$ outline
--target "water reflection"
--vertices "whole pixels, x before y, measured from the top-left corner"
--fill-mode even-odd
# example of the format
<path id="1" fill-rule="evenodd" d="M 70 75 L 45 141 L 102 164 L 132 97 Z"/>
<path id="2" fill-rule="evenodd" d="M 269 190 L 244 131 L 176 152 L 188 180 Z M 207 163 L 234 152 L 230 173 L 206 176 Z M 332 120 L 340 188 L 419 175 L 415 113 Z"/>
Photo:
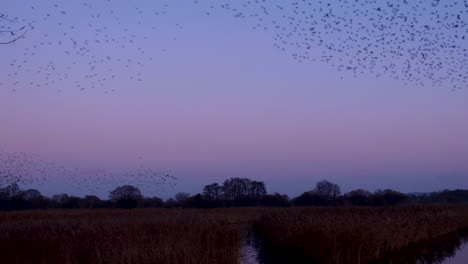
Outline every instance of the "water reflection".
<path id="1" fill-rule="evenodd" d="M 458 251 L 457 252 L 455 256 L 447 259 L 442 263 L 445 264 L 464 264 L 468 263 L 468 242 L 466 242 L 464 246 Z"/>
<path id="2" fill-rule="evenodd" d="M 415 243 L 403 249 L 393 251 L 389 251 L 380 259 L 376 260 L 370 263 L 403 263 L 426 264 L 464 264 L 468 263 L 468 229 L 462 231 L 442 236 L 431 240 Z M 246 264 L 268 264 L 291 263 L 312 263 L 307 259 L 300 252 L 292 248 L 288 249 L 283 248 L 281 249 L 269 247 L 268 243 L 262 239 L 250 229 L 245 236 L 245 243 L 242 249 L 241 256 L 241 263 Z"/>
<path id="3" fill-rule="evenodd" d="M 246 233 L 244 239 L 244 243 L 241 249 L 241 259 L 240 263 L 243 264 L 257 264 L 264 263 L 260 261 L 260 259 L 259 253 L 261 246 L 261 241 L 259 237 L 258 237 L 254 234 L 253 230 L 249 229 Z"/>
<path id="4" fill-rule="evenodd" d="M 384 259 L 383 263 L 409 263 L 434 264 L 445 263 L 446 260 L 454 257 L 463 247 L 468 241 L 468 230 L 462 231 L 446 235 L 430 240 L 412 244 L 408 247 L 397 251 L 391 252 Z"/>

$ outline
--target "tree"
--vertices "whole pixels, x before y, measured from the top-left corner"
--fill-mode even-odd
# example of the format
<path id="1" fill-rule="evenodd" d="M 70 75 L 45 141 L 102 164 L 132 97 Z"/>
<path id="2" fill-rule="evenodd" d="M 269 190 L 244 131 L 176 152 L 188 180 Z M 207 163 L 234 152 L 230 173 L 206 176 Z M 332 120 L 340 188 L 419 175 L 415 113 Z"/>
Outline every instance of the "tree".
<path id="1" fill-rule="evenodd" d="M 221 190 L 223 189 L 218 183 L 214 183 L 212 184 L 207 185 L 203 188 L 203 192 L 202 194 L 204 198 L 210 201 L 217 201 L 221 200 L 223 191 Z"/>
<path id="2" fill-rule="evenodd" d="M 246 178 L 241 178 L 235 177 L 237 178 L 231 178 L 226 180 L 223 184 L 223 192 L 225 200 L 230 202 L 237 203 L 248 198 L 250 180 Z"/>
<path id="3" fill-rule="evenodd" d="M 251 181 L 250 183 L 249 194 L 250 198 L 254 200 L 255 201 L 260 201 L 262 197 L 266 195 L 267 193 L 265 185 L 265 183 L 261 181 Z"/>
<path id="4" fill-rule="evenodd" d="M 143 201 L 143 206 L 146 207 L 162 207 L 164 206 L 164 202 L 161 198 L 155 197 L 151 197 L 153 198 L 144 198 Z"/>
<path id="5" fill-rule="evenodd" d="M 282 195 L 278 193 L 273 193 L 275 194 L 266 194 L 262 199 L 262 205 L 265 206 L 285 207 L 291 206 L 291 203 L 289 197 L 286 195 Z"/>
<path id="6" fill-rule="evenodd" d="M 234 206 L 242 206 L 261 205 L 263 198 L 267 193 L 265 183 L 261 181 L 256 181 L 246 178 L 235 177 L 225 180 L 221 187 L 218 183 L 213 183 L 205 186 L 203 189 L 202 196 L 205 207 Z"/>
<path id="7" fill-rule="evenodd" d="M 210 200 L 207 200 L 205 196 L 201 194 L 197 194 L 187 199 L 184 203 L 184 207 L 193 208 L 210 208 L 217 207 L 217 205 L 214 201 Z"/>
<path id="8" fill-rule="evenodd" d="M 18 196 L 19 196 L 26 200 L 42 199 L 43 197 L 41 193 L 37 190 L 33 189 L 28 189 L 30 190 L 27 190 L 19 192 Z"/>
<path id="9" fill-rule="evenodd" d="M 346 198 L 349 202 L 351 205 L 360 206 L 365 206 L 372 205 L 372 200 L 371 198 L 372 194 L 368 191 L 362 189 L 358 189 L 356 190 L 350 191 L 347 195 L 346 193 Z"/>
<path id="10" fill-rule="evenodd" d="M 131 185 L 126 185 L 118 187 L 117 188 L 110 192 L 109 197 L 114 202 L 121 199 L 136 199 L 134 200 L 140 199 L 143 197 L 139 188 L 136 187 Z"/>
<path id="11" fill-rule="evenodd" d="M 312 191 L 308 191 L 293 199 L 292 201 L 294 205 L 303 206 L 322 206 L 327 205 L 325 200 L 323 196 L 318 195 L 316 192 Z"/>
<path id="12" fill-rule="evenodd" d="M 52 201 L 58 204 L 59 205 L 66 203 L 69 198 L 69 195 L 67 194 L 57 194 L 52 196 Z"/>
<path id="13" fill-rule="evenodd" d="M 134 208 L 138 206 L 141 202 L 143 198 L 143 196 L 141 193 L 140 189 L 134 186 L 130 185 L 126 185 L 118 187 L 117 188 L 110 192 L 109 197 L 112 202 L 119 208 Z"/>
<path id="14" fill-rule="evenodd" d="M 180 192 L 175 195 L 175 200 L 178 206 L 184 206 L 184 203 L 190 198 L 190 194 L 188 193 Z"/>
<path id="15" fill-rule="evenodd" d="M 175 207 L 177 203 L 174 198 L 171 198 L 167 199 L 165 203 L 165 207 L 170 207 L 168 208 Z"/>
<path id="16" fill-rule="evenodd" d="M 0 188 L 0 199 L 8 199 L 15 195 L 17 195 L 21 190 L 18 184 L 17 183 L 13 183 L 3 188 Z"/>
<path id="17" fill-rule="evenodd" d="M 75 209 L 84 208 L 85 206 L 84 207 L 85 202 L 82 198 L 74 196 L 69 196 L 68 198 L 62 205 L 63 208 L 71 209 Z"/>
<path id="18" fill-rule="evenodd" d="M 86 195 L 84 199 L 85 205 L 84 203 L 85 208 L 98 208 L 103 206 L 103 204 L 100 198 L 96 196 L 92 195 Z"/>
<path id="19" fill-rule="evenodd" d="M 383 191 L 383 198 L 387 206 L 388 205 L 392 206 L 396 205 L 401 204 L 407 201 L 408 197 L 404 194 L 400 192 L 388 189 L 387 189 Z"/>
<path id="20" fill-rule="evenodd" d="M 341 191 L 339 185 L 330 182 L 325 180 L 324 180 L 317 183 L 315 188 L 313 192 L 319 196 L 324 200 L 325 204 L 326 205 L 330 205 L 334 203 L 338 198 L 341 194 Z"/>

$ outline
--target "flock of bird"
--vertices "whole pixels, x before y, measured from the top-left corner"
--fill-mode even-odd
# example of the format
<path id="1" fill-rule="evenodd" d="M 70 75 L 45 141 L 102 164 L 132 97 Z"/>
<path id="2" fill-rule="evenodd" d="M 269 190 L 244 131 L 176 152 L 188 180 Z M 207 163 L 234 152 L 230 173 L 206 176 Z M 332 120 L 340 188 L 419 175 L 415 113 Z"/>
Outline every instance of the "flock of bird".
<path id="1" fill-rule="evenodd" d="M 72 178 L 77 187 L 83 191 L 90 193 L 99 194 L 106 193 L 114 189 L 119 186 L 127 185 L 131 185 L 143 190 L 145 194 L 150 194 L 157 195 L 159 192 L 164 191 L 168 188 L 174 188 L 178 179 L 169 172 L 152 168 L 141 166 L 137 166 L 136 168 L 130 169 L 124 169 L 120 171 L 100 169 L 89 172 L 83 172 L 78 169 L 74 170 Z"/>
<path id="2" fill-rule="evenodd" d="M 0 22 L 8 24 L 9 25 L 4 25 L 0 27 L 1 28 L 0 33 L 0 44 L 10 44 L 16 41 L 24 36 L 27 32 L 27 30 L 26 26 L 16 27 L 12 26 L 17 24 L 16 23 L 16 19 L 11 19 L 7 16 L 4 14 L 0 14 Z"/>
<path id="3" fill-rule="evenodd" d="M 0 187 L 12 183 L 19 183 L 23 184 L 30 183 L 33 178 L 32 176 L 33 172 L 32 168 L 33 160 L 31 156 L 25 153 L 0 153 Z"/>
<path id="4" fill-rule="evenodd" d="M 315 61 L 328 64 L 344 74 L 349 73 L 354 76 L 365 74 L 373 74 L 378 77 L 385 75 L 411 85 L 430 85 L 449 88 L 455 91 L 468 85 L 468 1 L 408 0 L 308 0 L 286 1 L 246 0 L 232 1 L 196 0 L 192 3 L 208 16 L 218 13 L 248 21 L 254 29 L 271 35 L 274 46 L 300 62 Z M 46 1 L 32 5 L 24 13 L 23 19 L 0 13 L 0 45 L 1 50 L 22 49 L 20 56 L 7 63 L 10 71 L 1 73 L 0 86 L 13 90 L 29 87 L 55 86 L 59 92 L 67 86 L 81 91 L 99 89 L 106 93 L 114 92 L 113 84 L 123 79 L 141 82 L 143 68 L 157 62 L 144 47 L 155 49 L 148 43 L 151 35 L 158 34 L 159 18 L 168 15 L 168 1 L 154 1 L 143 7 L 131 6 L 139 4 L 127 1 L 125 7 L 117 8 L 116 0 L 98 2 L 91 1 L 77 2 L 79 6 L 67 3 L 61 4 Z M 80 169 L 69 170 L 51 163 L 40 161 L 25 153 L 0 153 L 0 185 L 10 182 L 30 183 L 52 173 L 71 176 L 84 188 L 106 188 L 123 184 L 164 186 L 175 184 L 176 179 L 169 173 L 142 167 L 122 173 L 98 173 L 92 177 L 80 177 Z M 180 31 L 184 28 L 179 23 L 174 26 L 174 30 Z M 166 37 L 175 40 L 175 36 Z"/>
<path id="5" fill-rule="evenodd" d="M 0 152 L 0 187 L 13 183 L 21 185 L 40 184 L 46 180 L 46 176 L 57 176 L 64 175 L 66 171 L 65 167 L 52 162 L 47 161 L 30 154 L 22 152 Z"/>
<path id="6" fill-rule="evenodd" d="M 211 10 L 220 9 L 239 19 L 248 19 L 255 29 L 273 33 L 274 39 L 274 46 L 280 50 L 286 52 L 299 62 L 314 61 L 329 64 L 337 69 L 339 73 L 344 75 L 348 73 L 355 77 L 365 74 L 371 74 L 377 77 L 386 76 L 399 80 L 408 85 L 429 85 L 457 90 L 466 87 L 468 82 L 468 1 L 412 0 L 308 0 L 286 1 L 246 0 L 242 1 L 217 1 L 217 5 L 208 4 Z M 194 1 L 198 4 L 206 4 L 206 1 Z"/>
<path id="7" fill-rule="evenodd" d="M 36 186 L 42 186 L 45 184 L 56 184 L 61 182 L 74 187 L 83 193 L 99 195 L 107 193 L 118 186 L 127 185 L 132 185 L 145 190 L 147 194 L 155 194 L 168 188 L 174 188 L 178 179 L 169 172 L 139 165 L 132 169 L 126 169 L 119 171 L 113 171 L 102 169 L 88 170 L 77 168 L 68 168 L 55 162 L 48 161 L 41 159 L 37 156 L 21 152 L 16 153 L 8 152 L 0 152 L 0 188 L 16 182 L 20 187 L 33 185 Z"/>
<path id="8" fill-rule="evenodd" d="M 354 75 L 373 74 L 378 77 L 385 75 L 410 84 L 446 87 L 456 90 L 465 87 L 468 81 L 467 66 L 468 0 L 458 1 L 422 0 L 389 0 L 385 1 L 371 0 L 308 0 L 286 1 L 246 0 L 232 1 L 196 0 L 192 2 L 208 16 L 220 11 L 236 19 L 248 20 L 254 29 L 272 33 L 274 47 L 286 52 L 299 62 L 316 61 L 329 64 L 341 73 Z M 9 74 L 13 91 L 18 87 L 29 86 L 37 87 L 55 85 L 61 87 L 61 82 L 70 81 L 73 87 L 80 90 L 102 88 L 105 93 L 116 91 L 111 85 L 112 80 L 126 78 L 139 82 L 143 80 L 142 68 L 157 62 L 144 48 L 152 45 L 144 45 L 151 35 L 158 34 L 158 17 L 167 15 L 168 1 L 154 1 L 138 8 L 138 3 L 128 3 L 122 11 L 116 0 L 107 0 L 104 5 L 89 1 L 80 3 L 80 9 L 65 5 L 46 3 L 42 6 L 30 6 L 31 18 L 29 22 L 0 14 L 0 41 L 5 36 L 7 42 L 15 40 L 12 44 L 25 48 L 22 55 L 9 63 L 12 70 Z M 45 52 L 59 55 L 37 61 L 31 58 Z M 76 79 L 76 72 L 81 72 L 81 78 Z M 178 30 L 183 28 L 177 23 Z"/>
<path id="9" fill-rule="evenodd" d="M 33 87 L 55 87 L 59 93 L 69 88 L 84 91 L 100 89 L 104 93 L 114 93 L 116 84 L 125 80 L 136 82 L 143 82 L 142 69 L 153 60 L 152 55 L 147 55 L 141 44 L 149 39 L 149 35 L 155 35 L 158 28 L 155 20 L 151 27 L 142 16 L 146 15 L 141 8 L 133 8 L 134 15 L 129 19 L 127 9 L 121 10 L 112 8 L 113 1 L 109 0 L 107 2 L 97 3 L 93 1 L 77 3 L 55 3 L 46 1 L 29 6 L 24 12 L 31 20 L 20 19 L 1 15 L 0 29 L 4 34 L 0 36 L 0 43 L 10 43 L 13 49 L 22 50 L 14 59 L 8 62 L 10 70 L 0 81 L 0 88 L 3 86 L 14 91 L 20 88 Z M 167 5 L 156 6 L 151 12 L 152 18 L 165 16 Z M 23 29 L 17 32 L 13 29 L 19 26 Z M 1 47 L 11 53 L 11 48 Z"/>

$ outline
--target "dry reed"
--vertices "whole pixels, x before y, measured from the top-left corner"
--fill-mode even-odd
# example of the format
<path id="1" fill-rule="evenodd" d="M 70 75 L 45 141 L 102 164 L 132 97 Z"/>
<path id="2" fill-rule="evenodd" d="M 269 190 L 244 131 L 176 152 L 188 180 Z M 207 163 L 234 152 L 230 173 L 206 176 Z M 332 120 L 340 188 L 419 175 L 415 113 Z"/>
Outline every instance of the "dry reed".
<path id="1" fill-rule="evenodd" d="M 299 208 L 279 209 L 260 218 L 255 225 L 255 229 L 265 241 L 270 250 L 276 254 L 277 258 L 286 259 L 292 263 L 381 263 L 391 258 L 392 254 L 397 254 L 407 247 L 416 243 L 427 241 L 468 228 L 468 206 L 408 206 L 406 207 L 372 208 L 342 207 L 338 208 Z"/>
<path id="2" fill-rule="evenodd" d="M 206 210 L 152 209 L 143 210 L 102 210 L 70 211 L 47 211 L 6 213 L 0 214 L 0 251 L 1 263 L 62 263 L 159 263 L 163 264 L 206 263 L 238 263 L 241 240 L 239 230 L 232 223 L 234 217 L 219 212 Z"/>

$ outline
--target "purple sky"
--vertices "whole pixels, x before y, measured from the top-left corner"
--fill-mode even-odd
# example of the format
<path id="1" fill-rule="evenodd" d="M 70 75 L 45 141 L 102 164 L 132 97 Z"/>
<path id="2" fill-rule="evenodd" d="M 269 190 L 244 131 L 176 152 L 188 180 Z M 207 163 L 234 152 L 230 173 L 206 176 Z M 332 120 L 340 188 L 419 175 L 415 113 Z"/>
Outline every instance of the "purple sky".
<path id="1" fill-rule="evenodd" d="M 78 23 L 88 12 L 77 7 L 68 18 L 51 18 L 51 22 L 39 22 L 34 30 L 14 45 L 0 46 L 0 128 L 0 150 L 10 152 L 28 152 L 71 167 L 118 169 L 142 164 L 171 171 L 179 180 L 176 189 L 168 189 L 156 194 L 167 197 L 177 191 L 199 192 L 204 185 L 215 181 L 220 182 L 229 177 L 247 177 L 265 181 L 269 190 L 295 195 L 312 188 L 317 180 L 326 179 L 337 182 L 346 191 L 356 188 L 393 188 L 403 191 L 429 191 L 447 188 L 468 188 L 468 93 L 466 89 L 454 92 L 447 88 L 407 84 L 384 76 L 377 78 L 370 74 L 363 74 L 356 77 L 340 74 L 329 64 L 309 61 L 298 63 L 288 54 L 273 47 L 272 36 L 267 32 L 253 30 L 247 21 L 238 21 L 221 13 L 206 16 L 202 8 L 188 8 L 188 2 L 167 6 L 167 14 L 155 22 L 158 32 L 151 32 L 146 40 L 139 40 L 134 44 L 153 58 L 141 70 L 142 81 L 128 80 L 126 70 L 115 62 L 117 79 L 106 81 L 104 88 L 82 91 L 73 87 L 73 82 L 85 74 L 79 67 L 70 73 L 69 80 L 42 87 L 21 86 L 12 91 L 12 84 L 17 80 L 28 82 L 44 77 L 32 72 L 8 76 L 13 71 L 8 63 L 21 55 L 25 48 L 41 41 L 45 33 L 56 42 L 60 37 L 47 23 L 55 24 L 63 19 L 69 24 Z M 32 65 L 38 68 L 53 60 L 59 65 L 71 60 L 61 50 L 44 46 L 39 49 Z M 36 13 L 26 8 L 31 1 L 9 1 L 1 11 L 32 20 Z M 40 188 L 46 194 L 65 192 L 81 194 L 70 182 L 55 179 Z M 122 51 L 96 46 L 93 53 L 110 53 L 114 57 L 121 56 Z M 129 25 L 143 36 L 146 30 L 136 25 Z M 76 37 L 93 37 L 83 30 Z M 125 56 L 133 57 L 136 49 L 132 47 Z M 121 17 L 130 21 L 136 18 L 129 12 L 128 17 Z M 104 67 L 95 70 L 102 75 L 106 74 Z M 140 8 L 149 8 L 150 1 L 146 1 Z M 116 89 L 107 95 L 102 91 Z"/>

